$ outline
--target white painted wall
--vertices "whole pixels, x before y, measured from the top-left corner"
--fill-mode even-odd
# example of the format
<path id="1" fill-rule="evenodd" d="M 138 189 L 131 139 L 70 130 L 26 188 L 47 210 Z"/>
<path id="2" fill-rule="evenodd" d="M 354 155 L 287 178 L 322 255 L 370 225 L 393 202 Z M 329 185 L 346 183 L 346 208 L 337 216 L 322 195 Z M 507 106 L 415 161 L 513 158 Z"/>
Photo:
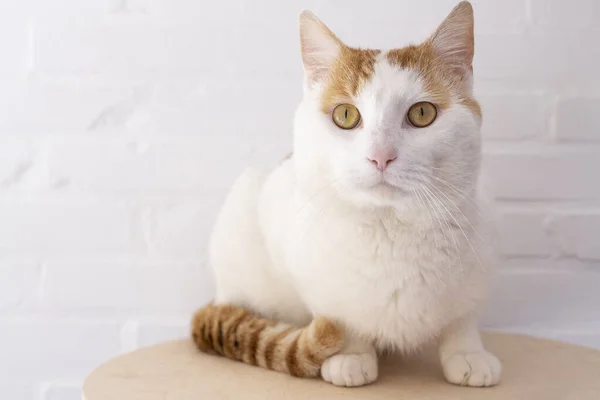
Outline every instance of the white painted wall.
<path id="1" fill-rule="evenodd" d="M 340 0 L 218 0 L 0 0 L 0 399 L 78 400 L 78 385 L 87 373 L 107 358 L 139 346 L 186 335 L 188 319 L 194 308 L 212 297 L 212 283 L 203 262 L 204 247 L 216 210 L 233 178 L 249 163 L 276 161 L 290 150 L 291 118 L 302 88 L 296 21 L 300 9 L 311 8 L 351 45 L 392 47 L 423 39 L 450 10 L 457 0 Z M 485 111 L 485 170 L 490 176 L 497 210 L 502 214 L 500 249 L 506 259 L 496 298 L 484 322 L 489 326 L 555 337 L 600 347 L 600 80 L 598 76 L 600 2 L 593 0 L 476 0 L 476 88 Z M 260 99 L 249 98 L 258 88 Z"/>

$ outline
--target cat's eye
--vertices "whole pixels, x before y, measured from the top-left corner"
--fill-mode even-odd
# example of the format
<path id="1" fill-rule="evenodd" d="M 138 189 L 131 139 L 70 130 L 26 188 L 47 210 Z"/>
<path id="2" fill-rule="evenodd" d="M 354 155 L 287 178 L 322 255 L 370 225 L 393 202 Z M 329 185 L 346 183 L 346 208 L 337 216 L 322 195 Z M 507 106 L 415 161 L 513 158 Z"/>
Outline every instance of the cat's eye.
<path id="1" fill-rule="evenodd" d="M 359 123 L 361 118 L 359 110 L 354 106 L 350 104 L 340 104 L 335 107 L 333 111 L 332 116 L 333 121 L 339 128 L 344 129 L 352 129 L 356 127 Z"/>
<path id="2" fill-rule="evenodd" d="M 409 110 L 407 115 L 408 119 L 413 126 L 420 128 L 428 126 L 433 123 L 437 116 L 437 110 L 435 106 L 431 103 L 427 102 L 420 102 L 413 105 Z"/>

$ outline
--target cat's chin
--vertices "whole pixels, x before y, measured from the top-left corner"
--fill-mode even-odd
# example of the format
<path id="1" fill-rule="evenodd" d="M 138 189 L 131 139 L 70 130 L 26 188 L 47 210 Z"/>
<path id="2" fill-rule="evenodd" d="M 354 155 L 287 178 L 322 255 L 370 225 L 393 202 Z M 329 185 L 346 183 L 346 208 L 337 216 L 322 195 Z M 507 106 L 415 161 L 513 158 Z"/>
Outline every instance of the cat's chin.
<path id="1" fill-rule="evenodd" d="M 387 182 L 389 181 L 382 180 L 382 181 L 373 186 L 372 189 L 381 192 L 389 191 L 390 192 L 397 192 L 406 193 L 406 191 L 400 187 L 396 186 L 391 183 Z"/>
<path id="2" fill-rule="evenodd" d="M 411 199 L 410 193 L 402 188 L 391 184 L 385 181 L 381 182 L 366 188 L 356 188 L 355 190 L 345 191 L 345 197 L 351 202 L 360 207 L 366 207 L 370 208 L 375 207 L 383 207 L 404 208 Z"/>

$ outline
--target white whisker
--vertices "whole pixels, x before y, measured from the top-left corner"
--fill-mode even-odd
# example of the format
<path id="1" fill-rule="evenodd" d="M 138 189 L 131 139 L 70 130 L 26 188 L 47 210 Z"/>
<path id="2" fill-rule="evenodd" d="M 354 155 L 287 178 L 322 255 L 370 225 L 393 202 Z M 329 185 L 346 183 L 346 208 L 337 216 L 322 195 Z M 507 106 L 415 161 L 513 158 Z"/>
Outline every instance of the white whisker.
<path id="1" fill-rule="evenodd" d="M 451 202 L 447 195 L 442 191 L 434 185 L 432 185 L 431 189 L 435 189 L 438 193 L 445 197 L 449 202 L 461 215 L 469 225 L 473 231 L 482 242 L 484 241 L 483 237 L 480 235 L 479 231 L 475 228 L 471 222 L 464 214 L 458 206 Z"/>
<path id="2" fill-rule="evenodd" d="M 438 201 L 434 198 L 433 198 L 424 191 L 423 190 L 423 194 L 429 198 L 432 205 L 435 209 L 435 211 L 444 222 L 446 226 L 448 235 L 452 238 L 457 256 L 459 260 L 459 267 L 462 271 L 463 266 L 459 247 L 458 242 L 455 236 L 447 218 L 444 215 L 443 211 L 440 206 Z M 440 227 L 444 236 L 447 234 L 440 223 Z"/>
<path id="3" fill-rule="evenodd" d="M 442 201 L 427 187 L 423 185 L 423 189 L 429 193 L 432 196 L 438 200 L 440 205 L 445 209 L 448 214 L 453 220 L 457 226 L 461 231 L 465 239 L 473 252 L 474 255 L 482 268 L 485 268 L 483 263 L 480 258 L 471 241 L 466 233 L 454 215 L 450 212 Z"/>

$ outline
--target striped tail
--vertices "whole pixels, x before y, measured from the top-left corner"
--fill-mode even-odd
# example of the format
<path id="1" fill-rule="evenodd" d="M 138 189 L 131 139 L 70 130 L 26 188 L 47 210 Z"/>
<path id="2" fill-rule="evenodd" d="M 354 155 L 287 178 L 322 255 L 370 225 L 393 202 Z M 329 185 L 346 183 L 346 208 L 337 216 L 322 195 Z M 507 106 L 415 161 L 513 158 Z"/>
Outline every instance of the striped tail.
<path id="1" fill-rule="evenodd" d="M 220 355 L 238 361 L 289 374 L 296 377 L 311 378 L 319 377 L 321 364 L 329 357 L 339 352 L 343 346 L 343 333 L 335 324 L 325 317 L 316 317 L 307 327 L 298 327 L 265 319 L 258 316 L 241 307 L 229 305 L 209 305 L 196 311 L 192 323 L 192 339 L 202 352 Z"/>

